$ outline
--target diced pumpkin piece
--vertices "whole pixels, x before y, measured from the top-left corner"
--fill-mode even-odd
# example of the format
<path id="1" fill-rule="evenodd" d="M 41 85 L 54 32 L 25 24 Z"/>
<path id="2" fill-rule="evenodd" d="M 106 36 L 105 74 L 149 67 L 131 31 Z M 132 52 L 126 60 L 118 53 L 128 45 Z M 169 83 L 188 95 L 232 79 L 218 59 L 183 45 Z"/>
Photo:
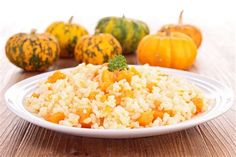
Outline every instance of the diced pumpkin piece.
<path id="1" fill-rule="evenodd" d="M 90 93 L 88 97 L 89 100 L 94 100 L 97 94 L 97 92 L 93 91 L 91 92 Z"/>
<path id="2" fill-rule="evenodd" d="M 82 128 L 91 128 L 92 124 L 91 120 L 90 122 L 82 122 L 81 124 Z"/>
<path id="3" fill-rule="evenodd" d="M 203 105 L 204 107 L 203 100 L 200 98 L 196 97 L 192 99 L 192 101 L 196 107 L 196 113 L 198 113 L 202 112 Z"/>
<path id="4" fill-rule="evenodd" d="M 45 117 L 46 120 L 50 122 L 58 124 L 59 122 L 60 121 L 65 119 L 65 116 L 63 112 L 58 112 L 53 114 L 52 114 Z"/>
<path id="5" fill-rule="evenodd" d="M 119 81 L 124 79 L 128 81 L 126 82 L 130 82 L 132 77 L 133 76 L 131 72 L 127 70 L 122 70 L 124 71 L 115 71 L 114 73 L 115 81 Z"/>
<path id="6" fill-rule="evenodd" d="M 137 76 L 141 77 L 141 73 L 138 71 L 137 70 L 135 67 L 130 67 L 130 69 L 129 69 L 133 74 L 134 75 L 139 75 Z"/>
<path id="7" fill-rule="evenodd" d="M 108 88 L 109 87 L 114 83 L 112 82 L 108 81 L 106 82 L 102 82 L 100 85 L 101 90 L 106 93 Z"/>
<path id="8" fill-rule="evenodd" d="M 105 112 L 111 112 L 112 108 L 109 106 L 105 106 L 104 111 Z"/>
<path id="9" fill-rule="evenodd" d="M 101 77 L 100 87 L 102 91 L 106 92 L 107 88 L 115 82 L 115 80 L 113 72 L 107 71 L 109 70 L 104 70 Z"/>
<path id="10" fill-rule="evenodd" d="M 150 93 L 152 90 L 155 85 L 156 84 L 152 82 L 148 82 L 146 86 Z"/>
<path id="11" fill-rule="evenodd" d="M 155 110 L 154 113 L 154 119 L 159 118 L 163 119 L 164 112 L 160 110 Z"/>
<path id="12" fill-rule="evenodd" d="M 108 95 L 102 95 L 100 98 L 101 101 L 104 102 L 107 100 Z"/>
<path id="13" fill-rule="evenodd" d="M 104 70 L 101 77 L 102 82 L 114 82 L 114 76 L 113 72 L 107 71 L 109 70 Z"/>
<path id="14" fill-rule="evenodd" d="M 100 120 L 100 126 L 103 126 L 104 121 L 104 117 L 101 117 Z"/>
<path id="15" fill-rule="evenodd" d="M 115 97 L 116 99 L 116 104 L 119 105 L 121 104 L 122 100 L 122 96 L 121 97 L 120 95 Z"/>
<path id="16" fill-rule="evenodd" d="M 125 77 L 128 83 L 129 82 L 130 83 L 132 79 L 133 75 L 131 72 L 127 72 L 126 77 Z"/>
<path id="17" fill-rule="evenodd" d="M 63 73 L 59 71 L 57 71 L 50 76 L 48 78 L 47 82 L 50 83 L 54 83 L 58 80 L 61 79 L 65 79 L 66 77 L 67 76 Z"/>
<path id="18" fill-rule="evenodd" d="M 92 124 L 91 122 L 86 123 L 88 122 L 84 121 L 91 116 L 90 115 L 92 112 L 92 108 L 89 106 L 82 106 L 84 107 L 79 107 L 76 112 L 77 115 L 78 113 L 79 117 L 80 115 L 79 122 L 82 126 L 84 128 L 90 128 Z"/>
<path id="19" fill-rule="evenodd" d="M 164 112 L 168 113 L 172 118 L 175 114 L 173 110 L 169 109 L 165 109 Z"/>
<path id="20" fill-rule="evenodd" d="M 93 78 L 95 78 L 99 73 L 97 69 L 94 73 Z"/>
<path id="21" fill-rule="evenodd" d="M 154 103 L 155 107 L 158 109 L 160 107 L 161 101 L 159 100 L 155 100 Z"/>
<path id="22" fill-rule="evenodd" d="M 85 107 L 79 107 L 76 112 L 76 115 L 77 113 L 80 117 L 80 121 L 79 119 L 80 123 L 82 123 L 84 119 L 88 118 L 92 112 L 92 108 L 88 106 L 83 106 Z"/>
<path id="23" fill-rule="evenodd" d="M 153 111 L 146 111 L 140 114 L 142 115 L 138 118 L 139 125 L 141 126 L 145 126 L 149 124 L 153 121 L 154 118 Z"/>
<path id="24" fill-rule="evenodd" d="M 33 92 L 32 97 L 39 98 L 40 94 L 36 93 L 34 93 Z"/>
<path id="25" fill-rule="evenodd" d="M 131 90 L 124 90 L 122 94 L 123 97 L 128 97 L 133 98 L 134 96 L 134 92 Z"/>
<path id="26" fill-rule="evenodd" d="M 126 72 L 128 71 L 115 71 L 115 73 L 116 81 L 120 81 L 121 80 L 126 79 Z"/>

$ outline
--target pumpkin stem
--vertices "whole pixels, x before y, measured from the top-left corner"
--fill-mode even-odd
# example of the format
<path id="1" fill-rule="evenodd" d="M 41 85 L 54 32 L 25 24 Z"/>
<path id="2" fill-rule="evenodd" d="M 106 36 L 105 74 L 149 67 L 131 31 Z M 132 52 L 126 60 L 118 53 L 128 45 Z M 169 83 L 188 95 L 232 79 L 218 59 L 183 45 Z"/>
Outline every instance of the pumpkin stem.
<path id="1" fill-rule="evenodd" d="M 73 17 L 74 16 L 71 16 L 68 22 L 70 25 L 72 23 Z"/>
<path id="2" fill-rule="evenodd" d="M 166 35 L 166 36 L 170 36 L 171 33 L 169 29 L 168 29 L 165 31 Z"/>
<path id="3" fill-rule="evenodd" d="M 36 34 L 37 29 L 36 31 L 36 29 L 32 29 L 30 33 L 31 34 Z"/>
<path id="4" fill-rule="evenodd" d="M 184 24 L 183 23 L 183 22 L 182 18 L 184 10 L 183 9 L 180 13 L 178 23 L 180 25 Z"/>

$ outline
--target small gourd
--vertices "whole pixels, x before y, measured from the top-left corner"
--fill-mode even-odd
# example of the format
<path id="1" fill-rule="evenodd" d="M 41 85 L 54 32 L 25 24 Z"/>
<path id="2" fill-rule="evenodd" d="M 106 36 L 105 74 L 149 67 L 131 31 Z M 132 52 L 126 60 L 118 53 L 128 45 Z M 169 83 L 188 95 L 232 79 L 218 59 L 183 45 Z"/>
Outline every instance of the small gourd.
<path id="1" fill-rule="evenodd" d="M 78 24 L 72 22 L 73 18 L 73 15 L 69 20 L 68 22 L 55 22 L 50 25 L 45 31 L 55 36 L 58 40 L 60 47 L 61 51 L 60 56 L 62 58 L 69 58 L 73 57 L 74 53 L 75 46 L 78 40 L 83 36 L 88 34 L 87 30 L 82 26 Z"/>
<path id="2" fill-rule="evenodd" d="M 116 55 L 120 54 L 122 53 L 122 49 L 120 44 L 111 34 L 107 34 L 101 33 L 100 34 L 96 34 L 91 36 L 85 36 L 80 39 L 77 44 L 75 50 L 75 58 L 78 62 L 82 62 L 94 64 L 102 64 L 107 62 Z"/>
<path id="3" fill-rule="evenodd" d="M 187 24 L 183 24 L 182 15 L 183 17 L 183 12 L 182 10 L 179 16 L 178 24 L 171 24 L 165 25 L 158 31 L 161 32 L 167 32 L 165 31 L 174 32 L 180 32 L 185 34 L 192 38 L 192 39 L 196 45 L 197 47 L 198 48 L 199 48 L 202 42 L 202 34 L 199 28 L 193 25 Z"/>
<path id="4" fill-rule="evenodd" d="M 137 51 L 137 55 L 139 63 L 144 64 L 148 64 L 154 66 L 159 66 L 178 69 L 186 69 L 190 68 L 193 64 L 195 60 L 197 53 L 197 49 L 195 44 L 192 39 L 188 36 L 182 33 L 176 32 L 159 32 L 158 34 L 150 35 L 144 37 L 140 42 Z"/>
<path id="5" fill-rule="evenodd" d="M 48 69 L 57 59 L 59 55 L 60 50 L 59 45 L 57 39 L 53 36 L 47 33 L 38 34 L 37 35 L 36 30 L 33 29 L 30 34 L 24 33 L 20 33 L 16 34 L 9 38 L 7 42 L 5 47 L 6 55 L 10 62 L 26 71 L 44 71 Z"/>
<path id="6" fill-rule="evenodd" d="M 113 35 L 120 43 L 122 47 L 123 51 L 124 54 L 128 54 L 135 53 L 136 50 L 139 42 L 144 36 L 149 34 L 149 29 L 146 23 L 142 22 L 143 21 L 127 18 L 123 17 L 107 17 L 100 19 L 96 27 L 95 33 L 109 33 Z"/>

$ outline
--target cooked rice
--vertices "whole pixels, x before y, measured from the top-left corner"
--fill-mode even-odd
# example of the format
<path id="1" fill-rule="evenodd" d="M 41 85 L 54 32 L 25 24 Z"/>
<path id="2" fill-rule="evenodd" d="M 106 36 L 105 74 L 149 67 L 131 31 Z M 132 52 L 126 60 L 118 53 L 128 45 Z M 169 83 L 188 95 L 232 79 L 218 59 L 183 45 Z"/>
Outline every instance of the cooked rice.
<path id="1" fill-rule="evenodd" d="M 100 129 L 133 128 L 137 128 L 159 126 L 175 124 L 192 118 L 196 115 L 207 110 L 207 103 L 203 93 L 199 88 L 182 78 L 170 75 L 155 68 L 146 65 L 133 68 L 134 72 L 129 80 L 125 78 L 117 81 L 115 81 L 108 85 L 106 89 L 102 89 L 101 84 L 106 84 L 110 80 L 102 80 L 103 74 L 107 69 L 107 65 L 101 65 L 97 66 L 89 64 L 87 65 L 81 64 L 69 72 L 64 73 L 65 77 L 60 78 L 52 81 L 46 80 L 41 81 L 35 91 L 30 95 L 25 98 L 25 107 L 31 112 L 49 121 L 63 125 L 75 127 L 82 127 Z M 55 121 L 51 116 L 57 113 L 62 113 L 62 117 Z M 82 112 L 77 111 L 82 108 Z"/>

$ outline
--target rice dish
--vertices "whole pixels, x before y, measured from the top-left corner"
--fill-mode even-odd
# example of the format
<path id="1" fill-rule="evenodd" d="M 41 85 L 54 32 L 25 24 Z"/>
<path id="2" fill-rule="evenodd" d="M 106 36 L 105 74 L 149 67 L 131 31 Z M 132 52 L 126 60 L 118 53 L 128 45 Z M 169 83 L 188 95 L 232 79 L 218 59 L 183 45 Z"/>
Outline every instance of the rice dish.
<path id="1" fill-rule="evenodd" d="M 110 72 L 105 64 L 101 65 L 81 64 L 67 72 L 56 71 L 45 80 L 40 81 L 34 92 L 25 98 L 24 104 L 27 110 L 44 119 L 50 122 L 72 127 L 98 129 L 113 129 L 155 127 L 174 124 L 190 119 L 199 114 L 206 111 L 208 107 L 204 93 L 196 86 L 184 79 L 163 72 L 156 67 L 152 67 L 148 65 L 140 66 L 129 66 L 129 70 Z"/>

